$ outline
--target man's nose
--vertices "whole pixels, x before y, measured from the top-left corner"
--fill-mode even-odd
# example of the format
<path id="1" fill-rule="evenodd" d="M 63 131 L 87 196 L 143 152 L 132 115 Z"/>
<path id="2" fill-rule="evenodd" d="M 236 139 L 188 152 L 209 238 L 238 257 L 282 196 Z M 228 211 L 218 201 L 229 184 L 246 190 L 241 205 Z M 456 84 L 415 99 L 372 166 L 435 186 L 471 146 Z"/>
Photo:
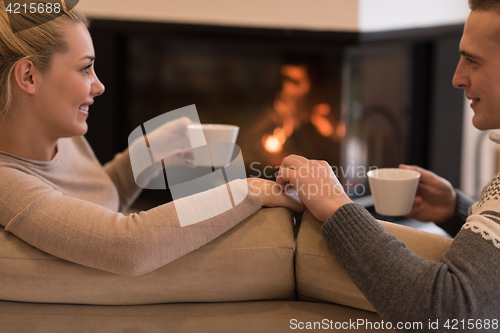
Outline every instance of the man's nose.
<path id="1" fill-rule="evenodd" d="M 467 72 L 465 61 L 461 59 L 458 64 L 452 81 L 454 87 L 463 89 L 467 88 L 470 84 L 470 79 Z"/>

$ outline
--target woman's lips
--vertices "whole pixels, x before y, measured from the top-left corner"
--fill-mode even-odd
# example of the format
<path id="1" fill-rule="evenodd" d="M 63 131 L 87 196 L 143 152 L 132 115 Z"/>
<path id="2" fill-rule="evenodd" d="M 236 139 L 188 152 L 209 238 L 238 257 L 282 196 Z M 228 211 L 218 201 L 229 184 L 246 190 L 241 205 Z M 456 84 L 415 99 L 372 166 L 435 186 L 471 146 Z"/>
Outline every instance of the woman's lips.
<path id="1" fill-rule="evenodd" d="M 78 111 L 82 114 L 86 116 L 88 116 L 89 106 L 90 105 L 81 105 L 78 109 Z"/>

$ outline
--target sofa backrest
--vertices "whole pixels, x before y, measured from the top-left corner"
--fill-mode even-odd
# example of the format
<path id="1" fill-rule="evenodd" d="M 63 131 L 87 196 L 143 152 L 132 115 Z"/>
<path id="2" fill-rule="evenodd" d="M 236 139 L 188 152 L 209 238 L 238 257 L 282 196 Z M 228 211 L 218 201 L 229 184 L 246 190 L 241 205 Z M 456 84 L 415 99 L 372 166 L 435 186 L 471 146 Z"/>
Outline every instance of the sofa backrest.
<path id="1" fill-rule="evenodd" d="M 72 263 L 52 256 L 33 247 L 1 228 L 0 235 L 0 300 L 43 303 L 106 304 L 111 305 L 168 303 L 181 302 L 221 302 L 277 299 L 288 300 L 295 299 L 293 214 L 285 208 L 273 208 L 260 210 L 218 238 L 195 251 L 153 272 L 137 277 L 125 277 Z"/>

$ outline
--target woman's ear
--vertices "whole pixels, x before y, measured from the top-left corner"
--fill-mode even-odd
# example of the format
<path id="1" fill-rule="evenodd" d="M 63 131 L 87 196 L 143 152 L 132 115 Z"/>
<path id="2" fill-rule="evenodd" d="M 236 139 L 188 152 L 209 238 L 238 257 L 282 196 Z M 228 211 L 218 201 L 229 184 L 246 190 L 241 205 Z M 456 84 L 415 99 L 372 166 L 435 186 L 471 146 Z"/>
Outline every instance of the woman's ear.
<path id="1" fill-rule="evenodd" d="M 38 72 L 34 65 L 32 61 L 27 59 L 23 59 L 16 64 L 13 72 L 15 81 L 20 89 L 24 91 L 29 94 L 34 94 L 36 91 L 36 87 L 34 77 L 34 75 L 38 75 Z"/>

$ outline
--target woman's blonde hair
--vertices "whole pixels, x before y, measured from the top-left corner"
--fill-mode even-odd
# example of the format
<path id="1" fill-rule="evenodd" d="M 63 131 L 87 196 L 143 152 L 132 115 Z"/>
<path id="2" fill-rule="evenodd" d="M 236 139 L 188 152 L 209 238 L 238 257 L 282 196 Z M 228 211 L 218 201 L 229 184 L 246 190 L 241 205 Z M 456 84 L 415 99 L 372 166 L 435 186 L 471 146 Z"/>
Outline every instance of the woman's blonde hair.
<path id="1" fill-rule="evenodd" d="M 12 72 L 17 63 L 24 59 L 30 59 L 40 72 L 45 73 L 51 69 L 53 54 L 67 52 L 69 47 L 64 37 L 66 23 L 81 23 L 88 27 L 88 21 L 83 14 L 74 9 L 66 10 L 63 0 L 58 14 L 53 11 L 49 13 L 25 13 L 22 6 L 18 13 L 8 15 L 5 6 L 6 1 L 0 1 L 0 117 L 5 117 L 12 104 L 14 92 L 11 81 Z M 33 0 L 37 5 L 44 6 L 48 4 L 54 4 L 54 2 L 43 0 Z"/>

